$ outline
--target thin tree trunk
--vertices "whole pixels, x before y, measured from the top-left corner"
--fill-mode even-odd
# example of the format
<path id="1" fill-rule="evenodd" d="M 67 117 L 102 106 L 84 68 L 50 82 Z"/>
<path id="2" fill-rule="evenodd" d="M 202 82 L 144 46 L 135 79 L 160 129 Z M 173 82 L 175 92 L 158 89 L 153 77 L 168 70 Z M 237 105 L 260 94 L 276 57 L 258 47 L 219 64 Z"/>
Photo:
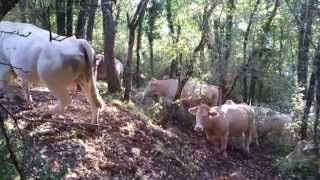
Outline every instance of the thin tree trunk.
<path id="1" fill-rule="evenodd" d="M 316 93 L 315 108 L 316 110 L 314 126 L 314 136 L 313 138 L 315 146 L 316 151 L 316 155 L 319 159 L 320 152 L 319 154 L 319 136 L 318 131 L 319 125 L 320 107 L 320 41 L 318 41 L 318 45 L 317 49 L 315 62 L 316 74 L 316 85 L 315 89 Z M 319 171 L 317 175 L 318 176 L 320 176 Z"/>
<path id="2" fill-rule="evenodd" d="M 248 26 L 247 26 L 244 38 L 243 47 L 243 73 L 244 71 L 243 80 L 243 87 L 242 91 L 243 101 L 246 102 L 247 102 L 248 95 L 247 94 L 248 91 L 247 86 L 248 85 L 246 72 L 248 71 L 245 64 L 247 63 L 247 44 L 249 36 L 251 29 L 252 24 L 254 19 L 254 16 L 257 10 L 260 3 L 260 0 L 257 0 L 255 4 L 254 8 L 250 15 Z"/>
<path id="3" fill-rule="evenodd" d="M 227 90 L 226 85 L 227 84 L 226 79 L 227 74 L 228 70 L 228 66 L 231 53 L 232 49 L 233 23 L 233 12 L 235 8 L 235 4 L 234 0 L 228 0 L 227 6 L 227 10 L 226 27 L 225 34 L 224 53 L 223 58 L 221 58 L 222 62 L 220 60 L 220 68 L 218 72 L 219 76 L 219 85 L 222 91 L 222 93 L 224 96 Z M 223 100 L 224 102 L 224 98 L 222 98 Z"/>
<path id="4" fill-rule="evenodd" d="M 149 53 L 150 72 L 151 76 L 155 75 L 154 74 L 154 54 L 153 50 L 154 36 L 154 31 L 156 27 L 155 26 L 155 22 L 157 18 L 161 13 L 162 9 L 161 6 L 162 6 L 160 1 L 154 0 L 151 1 L 151 6 L 147 8 L 148 15 L 146 19 L 146 24 L 148 25 L 146 29 L 147 39 L 148 37 L 148 41 L 149 47 L 148 45 Z"/>
<path id="5" fill-rule="evenodd" d="M 30 22 L 31 24 L 35 24 L 36 25 L 37 24 L 36 15 L 37 17 L 36 13 L 35 8 L 36 10 L 35 3 L 31 2 L 28 4 L 28 11 L 32 12 L 31 13 Z"/>
<path id="6" fill-rule="evenodd" d="M 95 16 L 98 5 L 98 0 L 91 0 L 90 2 L 90 6 L 91 8 L 89 9 L 88 18 L 87 30 L 86 35 L 86 39 L 91 42 L 92 40 L 94 26 Z"/>
<path id="7" fill-rule="evenodd" d="M 21 21 L 22 23 L 26 23 L 27 21 L 26 11 L 27 7 L 27 0 L 20 0 L 19 3 L 19 7 L 20 11 Z"/>
<path id="8" fill-rule="evenodd" d="M 279 59 L 279 65 L 278 69 L 280 77 L 282 74 L 282 65 L 283 67 L 282 53 L 284 49 L 283 49 L 284 33 L 283 25 L 281 23 L 280 28 L 280 38 L 279 42 L 280 44 Z"/>
<path id="9" fill-rule="evenodd" d="M 132 17 L 130 21 L 129 14 L 127 14 L 127 18 L 129 33 L 128 47 L 127 56 L 127 60 L 124 69 L 124 87 L 125 85 L 124 99 L 125 101 L 129 101 L 130 100 L 132 81 L 132 73 L 131 66 L 132 62 L 133 48 L 135 37 L 135 31 L 137 27 L 141 22 L 143 17 L 144 17 L 145 10 L 149 0 L 141 0 L 138 5 L 133 17 Z"/>
<path id="10" fill-rule="evenodd" d="M 73 0 L 69 0 L 67 1 L 66 16 L 67 16 L 66 19 L 67 23 L 66 21 L 66 31 L 67 29 L 66 35 L 68 36 L 72 36 L 73 32 Z"/>
<path id="11" fill-rule="evenodd" d="M 141 59 L 140 52 L 141 46 L 142 30 L 143 23 L 141 22 L 138 27 L 136 49 L 136 72 L 135 77 L 136 87 L 139 87 L 140 85 L 140 63 Z"/>
<path id="12" fill-rule="evenodd" d="M 307 137 L 307 130 L 308 122 L 307 122 L 310 111 L 311 106 L 314 98 L 315 84 L 316 79 L 315 74 L 314 72 L 313 72 L 310 79 L 309 86 L 307 93 L 306 105 L 304 109 L 304 112 L 302 117 L 301 132 L 301 139 L 306 139 Z"/>
<path id="13" fill-rule="evenodd" d="M 135 29 L 131 28 L 129 28 L 129 39 L 128 44 L 127 59 L 126 64 L 124 70 L 124 83 L 125 89 L 124 96 L 124 100 L 128 101 L 130 98 L 131 88 L 132 84 L 132 74 L 131 69 L 133 49 L 135 36 Z"/>
<path id="14" fill-rule="evenodd" d="M 303 2 L 300 11 L 300 20 L 298 23 L 298 53 L 297 73 L 299 86 L 306 88 L 307 86 L 308 70 L 308 65 L 309 59 L 308 55 L 309 51 L 309 42 L 311 34 L 311 29 L 313 18 L 312 13 L 314 6 L 314 0 L 308 0 Z M 306 89 L 302 92 L 306 95 Z"/>
<path id="15" fill-rule="evenodd" d="M 66 25 L 65 20 L 66 15 L 65 12 L 66 14 L 65 1 L 63 0 L 57 0 L 55 1 L 56 5 L 56 14 L 57 30 L 57 34 L 64 36 L 66 34 L 65 31 L 65 23 Z"/>
<path id="16" fill-rule="evenodd" d="M 113 4 L 112 0 L 102 0 L 101 3 L 102 10 L 103 14 L 103 21 L 104 41 L 104 57 L 105 67 L 107 75 L 108 89 L 110 93 L 115 93 L 121 90 L 120 81 L 118 76 L 117 75 L 115 67 L 114 54 L 115 33 L 113 17 Z"/>
<path id="17" fill-rule="evenodd" d="M 75 34 L 77 38 L 80 38 L 84 39 L 85 37 L 85 27 L 87 15 L 87 9 L 88 3 L 87 5 L 87 0 L 81 0 L 80 3 L 80 11 L 78 16 L 78 20 L 76 29 L 76 33 Z"/>
<path id="18" fill-rule="evenodd" d="M 275 0 L 274 5 L 274 7 L 271 13 L 266 22 L 262 27 L 262 31 L 263 31 L 260 35 L 259 44 L 259 48 L 255 50 L 253 50 L 253 53 L 257 53 L 258 55 L 258 59 L 260 59 L 262 57 L 265 50 L 265 48 L 267 45 L 267 38 L 271 28 L 271 24 L 275 16 L 277 11 L 280 4 L 280 0 Z M 256 86 L 258 79 L 258 71 L 256 68 L 257 61 L 253 62 L 256 58 L 255 59 L 253 55 L 253 59 L 252 57 L 250 62 L 248 59 L 248 63 L 251 70 L 251 77 L 249 91 L 249 97 L 247 103 L 252 103 L 252 105 L 255 101 L 255 94 Z"/>
<path id="19" fill-rule="evenodd" d="M 165 7 L 167 12 L 167 16 L 166 16 L 168 24 L 168 27 L 170 31 L 170 35 L 172 40 L 173 46 L 174 47 L 176 47 L 176 45 L 179 41 L 179 39 L 181 31 L 181 27 L 179 24 L 175 26 L 174 22 L 174 18 L 172 12 L 172 0 L 166 0 Z M 178 49 L 176 49 L 174 50 L 176 55 L 174 59 L 173 59 L 171 63 L 170 78 L 177 78 L 179 76 L 180 72 L 178 72 L 180 65 L 178 61 L 179 55 L 180 53 Z"/>
<path id="20" fill-rule="evenodd" d="M 150 58 L 149 56 L 150 68 L 150 73 L 152 77 L 154 74 L 154 60 L 153 45 L 153 34 L 149 35 L 149 32 L 148 34 L 149 50 L 149 54 Z"/>

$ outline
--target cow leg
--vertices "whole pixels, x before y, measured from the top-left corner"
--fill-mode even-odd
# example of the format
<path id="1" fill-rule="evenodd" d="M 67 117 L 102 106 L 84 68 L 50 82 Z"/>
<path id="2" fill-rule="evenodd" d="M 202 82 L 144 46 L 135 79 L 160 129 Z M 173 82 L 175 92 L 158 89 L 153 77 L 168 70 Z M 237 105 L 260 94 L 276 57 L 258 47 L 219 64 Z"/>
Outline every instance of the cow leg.
<path id="1" fill-rule="evenodd" d="M 58 100 L 58 103 L 55 105 L 49 108 L 49 110 L 43 114 L 43 117 L 46 117 L 55 114 L 59 114 L 63 112 L 64 108 L 70 104 L 71 103 L 71 99 L 68 93 L 66 86 L 62 86 L 64 85 L 58 87 L 53 85 L 47 84 L 50 91 Z"/>
<path id="2" fill-rule="evenodd" d="M 211 135 L 211 136 L 207 134 L 206 135 L 208 140 L 213 147 L 213 149 L 215 153 L 219 153 L 220 151 L 220 139 L 218 139 L 214 136 Z"/>
<path id="3" fill-rule="evenodd" d="M 102 101 L 100 96 L 97 91 L 96 93 L 96 88 L 91 86 L 94 86 L 94 84 L 91 84 L 83 80 L 79 82 L 79 83 L 81 87 L 84 91 L 88 101 L 91 106 L 92 111 L 94 116 L 93 120 L 90 122 L 99 124 L 98 120 L 99 116 L 99 112 L 101 107 L 102 107 Z M 96 122 L 93 122 L 94 121 Z"/>
<path id="4" fill-rule="evenodd" d="M 22 83 L 23 88 L 25 92 L 24 93 L 24 97 L 27 101 L 27 105 L 30 107 L 32 106 L 32 102 L 33 102 L 30 91 L 30 85 L 27 80 L 23 80 Z"/>
<path id="5" fill-rule="evenodd" d="M 228 134 L 227 134 L 223 136 L 222 135 L 220 142 L 221 140 L 221 152 L 223 153 L 223 157 L 226 158 L 227 158 L 227 152 L 226 152 L 228 140 Z"/>
<path id="6" fill-rule="evenodd" d="M 249 153 L 250 144 L 252 139 L 252 137 L 251 133 L 246 133 L 245 144 L 245 148 L 248 153 Z"/>
<path id="7" fill-rule="evenodd" d="M 241 136 L 241 147 L 244 151 L 246 148 L 246 137 L 245 133 L 242 133 Z"/>

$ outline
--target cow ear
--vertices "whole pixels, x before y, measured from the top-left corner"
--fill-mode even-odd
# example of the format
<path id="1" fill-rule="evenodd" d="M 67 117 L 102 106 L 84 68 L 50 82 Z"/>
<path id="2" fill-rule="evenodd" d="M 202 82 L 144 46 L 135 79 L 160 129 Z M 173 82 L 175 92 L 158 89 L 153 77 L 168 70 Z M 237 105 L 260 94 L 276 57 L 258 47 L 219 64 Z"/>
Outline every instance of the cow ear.
<path id="1" fill-rule="evenodd" d="M 194 106 L 196 107 L 192 107 L 188 109 L 188 112 L 192 114 L 192 115 L 196 115 L 197 109 L 198 111 L 198 106 Z"/>

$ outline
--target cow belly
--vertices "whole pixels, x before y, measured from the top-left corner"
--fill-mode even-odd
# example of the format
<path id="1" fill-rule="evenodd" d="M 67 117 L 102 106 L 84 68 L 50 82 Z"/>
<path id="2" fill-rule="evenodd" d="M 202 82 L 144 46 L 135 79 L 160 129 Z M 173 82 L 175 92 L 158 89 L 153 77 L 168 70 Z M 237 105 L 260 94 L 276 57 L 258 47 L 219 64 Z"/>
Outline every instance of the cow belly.
<path id="1" fill-rule="evenodd" d="M 248 121 L 246 120 L 240 119 L 242 120 L 238 119 L 237 121 L 233 122 L 230 123 L 229 128 L 229 135 L 232 136 L 241 136 L 243 132 L 249 131 L 248 130 Z"/>

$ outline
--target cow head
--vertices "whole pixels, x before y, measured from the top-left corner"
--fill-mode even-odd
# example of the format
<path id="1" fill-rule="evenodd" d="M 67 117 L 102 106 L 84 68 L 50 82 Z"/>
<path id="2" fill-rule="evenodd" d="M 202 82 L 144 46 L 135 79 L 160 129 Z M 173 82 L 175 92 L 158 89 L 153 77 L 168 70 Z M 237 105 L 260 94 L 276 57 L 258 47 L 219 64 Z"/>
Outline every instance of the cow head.
<path id="1" fill-rule="evenodd" d="M 146 97 L 156 95 L 157 90 L 157 86 L 158 80 L 154 78 L 152 78 L 148 83 L 144 90 L 143 95 L 143 97 Z"/>
<path id="2" fill-rule="evenodd" d="M 211 108 L 207 105 L 203 103 L 202 103 L 198 106 L 196 106 L 188 109 L 188 111 L 192 114 L 196 116 L 196 123 L 194 129 L 196 131 L 203 131 L 206 123 L 209 119 L 209 116 L 212 116 L 214 119 L 218 114 L 218 112 L 213 108 Z"/>

